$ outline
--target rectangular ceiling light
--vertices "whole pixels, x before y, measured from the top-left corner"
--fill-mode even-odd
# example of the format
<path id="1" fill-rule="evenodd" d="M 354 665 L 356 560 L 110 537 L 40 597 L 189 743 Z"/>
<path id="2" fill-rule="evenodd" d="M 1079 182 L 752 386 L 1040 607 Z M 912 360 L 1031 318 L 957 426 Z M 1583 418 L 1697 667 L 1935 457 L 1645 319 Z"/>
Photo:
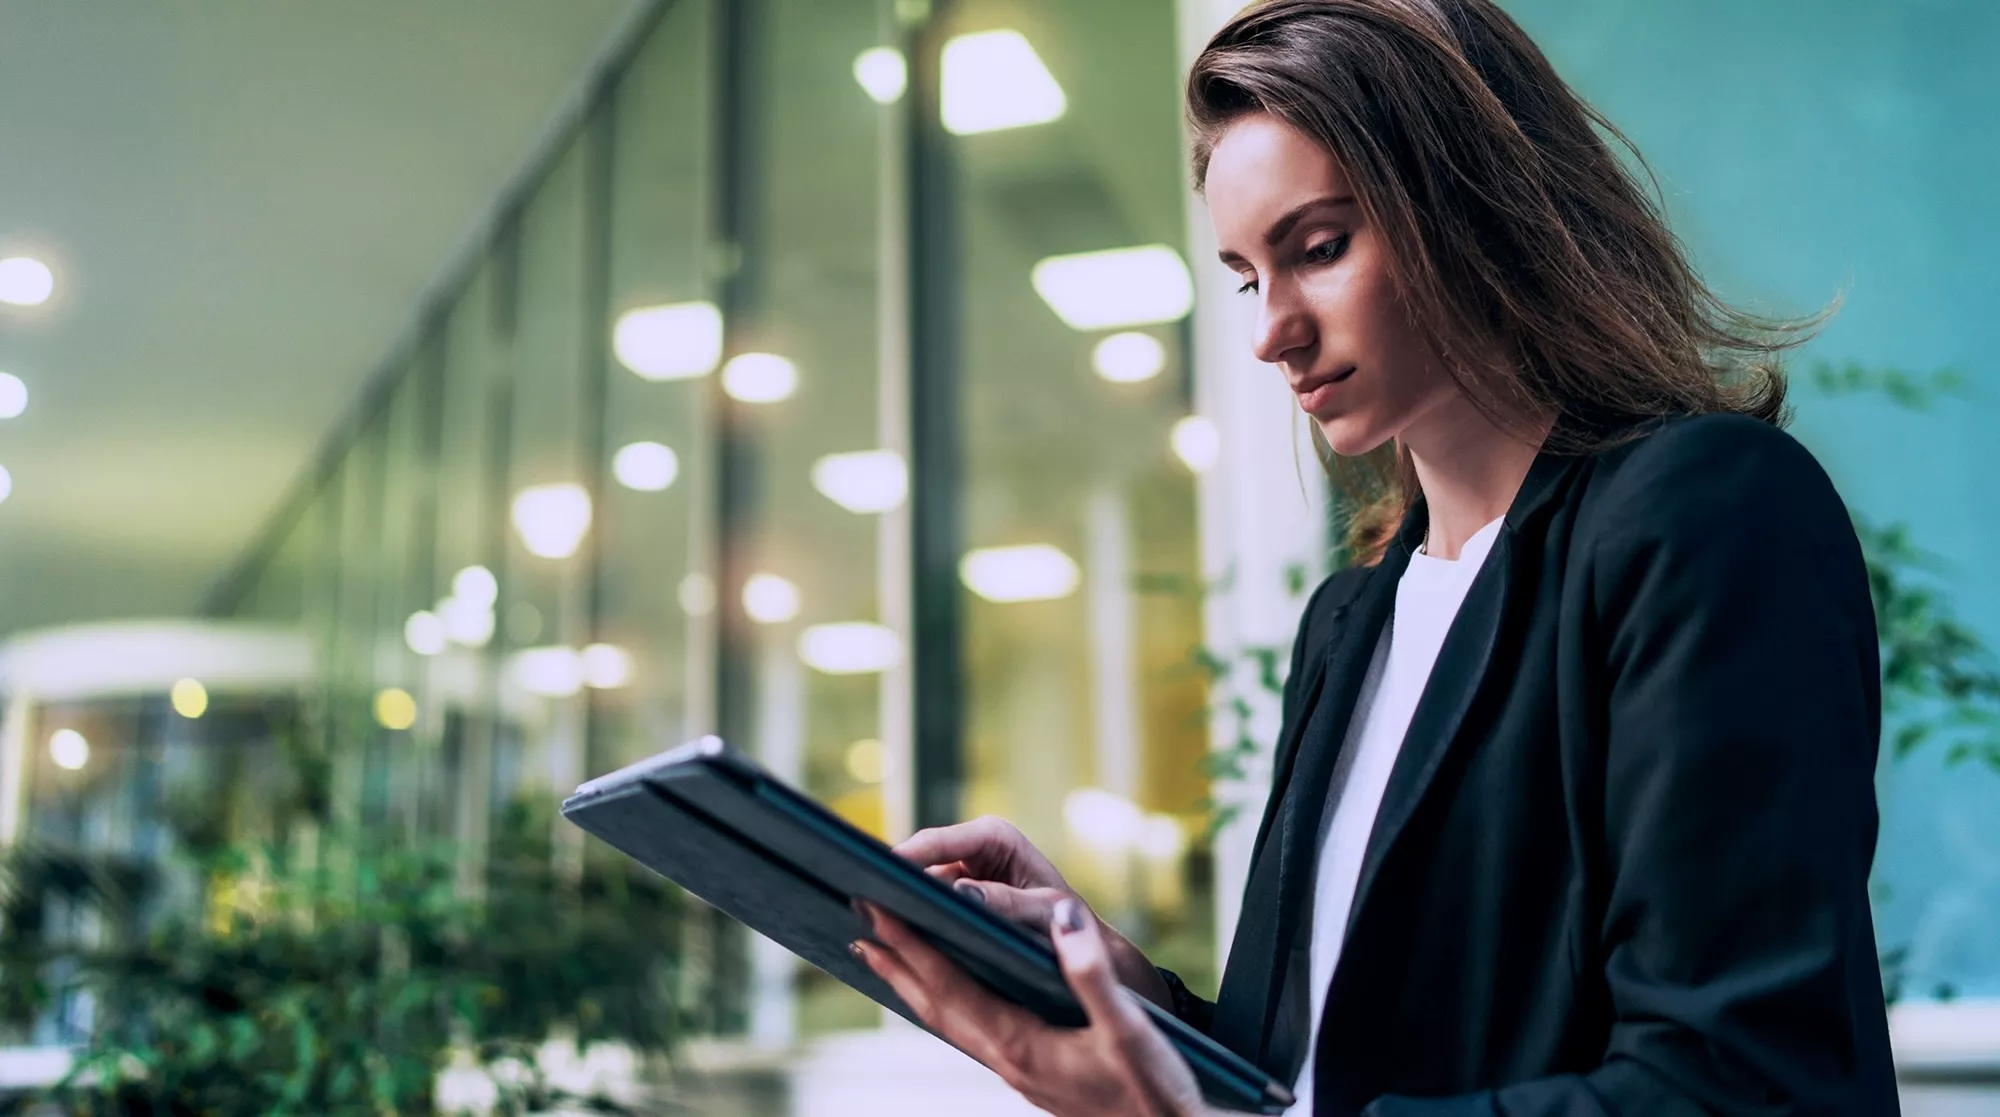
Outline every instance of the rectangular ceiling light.
<path id="1" fill-rule="evenodd" d="M 908 472 L 902 456 L 891 450 L 875 450 L 826 455 L 812 466 L 811 479 L 815 488 L 831 500 L 850 511 L 861 514 L 886 512 L 902 506 L 908 494 Z"/>
<path id="2" fill-rule="evenodd" d="M 1176 321 L 1186 316 L 1193 306 L 1193 290 L 1190 274 L 1182 258 L 1169 245 L 1153 245 L 1050 257 L 1035 264 L 1031 278 L 1035 290 L 1067 325 L 1083 332 Z"/>
<path id="3" fill-rule="evenodd" d="M 1060 118 L 1067 108 L 1064 92 L 1027 39 L 1017 30 L 1001 29 L 957 36 L 947 42 L 942 52 L 941 111 L 943 126 L 958 136 L 1047 123 Z"/>
<path id="4" fill-rule="evenodd" d="M 635 308 L 621 314 L 614 325 L 613 350 L 619 362 L 646 380 L 670 380 L 706 376 L 720 363 L 723 346 L 723 320 L 718 306 L 703 301 Z"/>
<path id="5" fill-rule="evenodd" d="M 961 579 L 974 593 L 991 602 L 1010 603 L 1061 599 L 1075 592 L 1080 582 L 1080 570 L 1076 562 L 1058 548 L 1046 543 L 976 549 L 963 556 L 960 566 Z"/>
<path id="6" fill-rule="evenodd" d="M 876 673 L 888 670 L 901 662 L 902 654 L 901 642 L 893 630 L 873 622 L 843 622 L 809 626 L 799 637 L 797 648 L 800 657 L 807 665 L 820 672 L 833 675 Z"/>

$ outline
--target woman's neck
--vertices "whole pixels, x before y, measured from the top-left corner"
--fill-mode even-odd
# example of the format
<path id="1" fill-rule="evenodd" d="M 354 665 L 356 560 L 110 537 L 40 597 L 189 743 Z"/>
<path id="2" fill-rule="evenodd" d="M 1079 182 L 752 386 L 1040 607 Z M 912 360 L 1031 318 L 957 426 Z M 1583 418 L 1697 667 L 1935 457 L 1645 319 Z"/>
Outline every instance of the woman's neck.
<path id="1" fill-rule="evenodd" d="M 1456 560 L 1466 542 L 1481 528 L 1505 514 L 1532 465 L 1548 429 L 1547 423 L 1533 426 L 1532 442 L 1499 426 L 1462 395 L 1455 395 L 1406 429 L 1401 440 L 1409 452 L 1429 511 L 1427 554 L 1441 559 Z"/>

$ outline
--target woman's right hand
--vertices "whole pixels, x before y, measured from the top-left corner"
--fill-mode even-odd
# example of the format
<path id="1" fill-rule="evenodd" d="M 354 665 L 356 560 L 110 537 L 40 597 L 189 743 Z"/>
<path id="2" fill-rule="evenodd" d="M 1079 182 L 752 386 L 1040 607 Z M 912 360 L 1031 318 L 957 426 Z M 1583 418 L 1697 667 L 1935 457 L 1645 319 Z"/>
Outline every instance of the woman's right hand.
<path id="1" fill-rule="evenodd" d="M 1172 1002 L 1165 981 L 1137 947 L 1095 916 L 1053 865 L 1013 824 L 994 816 L 985 816 L 968 822 L 923 830 L 894 847 L 893 851 L 923 867 L 932 877 L 951 883 L 956 890 L 1011 921 L 1039 933 L 1046 932 L 1060 900 L 1073 899 L 1100 928 L 1114 973 L 1120 982 L 1171 1012 Z"/>

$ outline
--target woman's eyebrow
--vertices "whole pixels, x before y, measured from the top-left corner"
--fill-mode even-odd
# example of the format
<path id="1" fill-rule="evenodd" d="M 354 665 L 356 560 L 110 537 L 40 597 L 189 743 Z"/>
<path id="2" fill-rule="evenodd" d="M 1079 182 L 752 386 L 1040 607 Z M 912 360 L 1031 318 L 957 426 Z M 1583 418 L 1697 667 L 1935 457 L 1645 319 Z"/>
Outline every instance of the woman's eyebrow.
<path id="1" fill-rule="evenodd" d="M 1284 240 L 1305 217 L 1319 210 L 1352 206 L 1356 204 L 1356 198 L 1346 195 L 1328 195 L 1307 200 L 1295 206 L 1277 219 L 1264 234 L 1264 240 L 1267 246 L 1275 246 Z M 1217 255 L 1223 264 L 1234 267 L 1245 263 L 1240 255 L 1224 248 Z"/>
<path id="2" fill-rule="evenodd" d="M 1329 195 L 1309 200 L 1294 207 L 1275 221 L 1263 236 L 1267 246 L 1275 246 L 1285 239 L 1302 219 L 1316 210 L 1356 205 L 1356 199 L 1351 196 L 1333 196 Z"/>

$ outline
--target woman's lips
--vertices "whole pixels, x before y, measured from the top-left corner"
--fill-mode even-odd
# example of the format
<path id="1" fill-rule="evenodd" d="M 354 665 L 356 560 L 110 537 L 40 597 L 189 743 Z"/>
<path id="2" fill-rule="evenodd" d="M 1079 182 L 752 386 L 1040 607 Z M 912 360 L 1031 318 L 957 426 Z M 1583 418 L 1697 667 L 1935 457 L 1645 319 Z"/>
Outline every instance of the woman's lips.
<path id="1" fill-rule="evenodd" d="M 1297 392 L 1301 409 L 1306 413 L 1316 415 L 1333 400 L 1338 386 L 1352 376 L 1356 369 L 1351 366 L 1341 372 L 1310 387 L 1301 387 Z"/>

